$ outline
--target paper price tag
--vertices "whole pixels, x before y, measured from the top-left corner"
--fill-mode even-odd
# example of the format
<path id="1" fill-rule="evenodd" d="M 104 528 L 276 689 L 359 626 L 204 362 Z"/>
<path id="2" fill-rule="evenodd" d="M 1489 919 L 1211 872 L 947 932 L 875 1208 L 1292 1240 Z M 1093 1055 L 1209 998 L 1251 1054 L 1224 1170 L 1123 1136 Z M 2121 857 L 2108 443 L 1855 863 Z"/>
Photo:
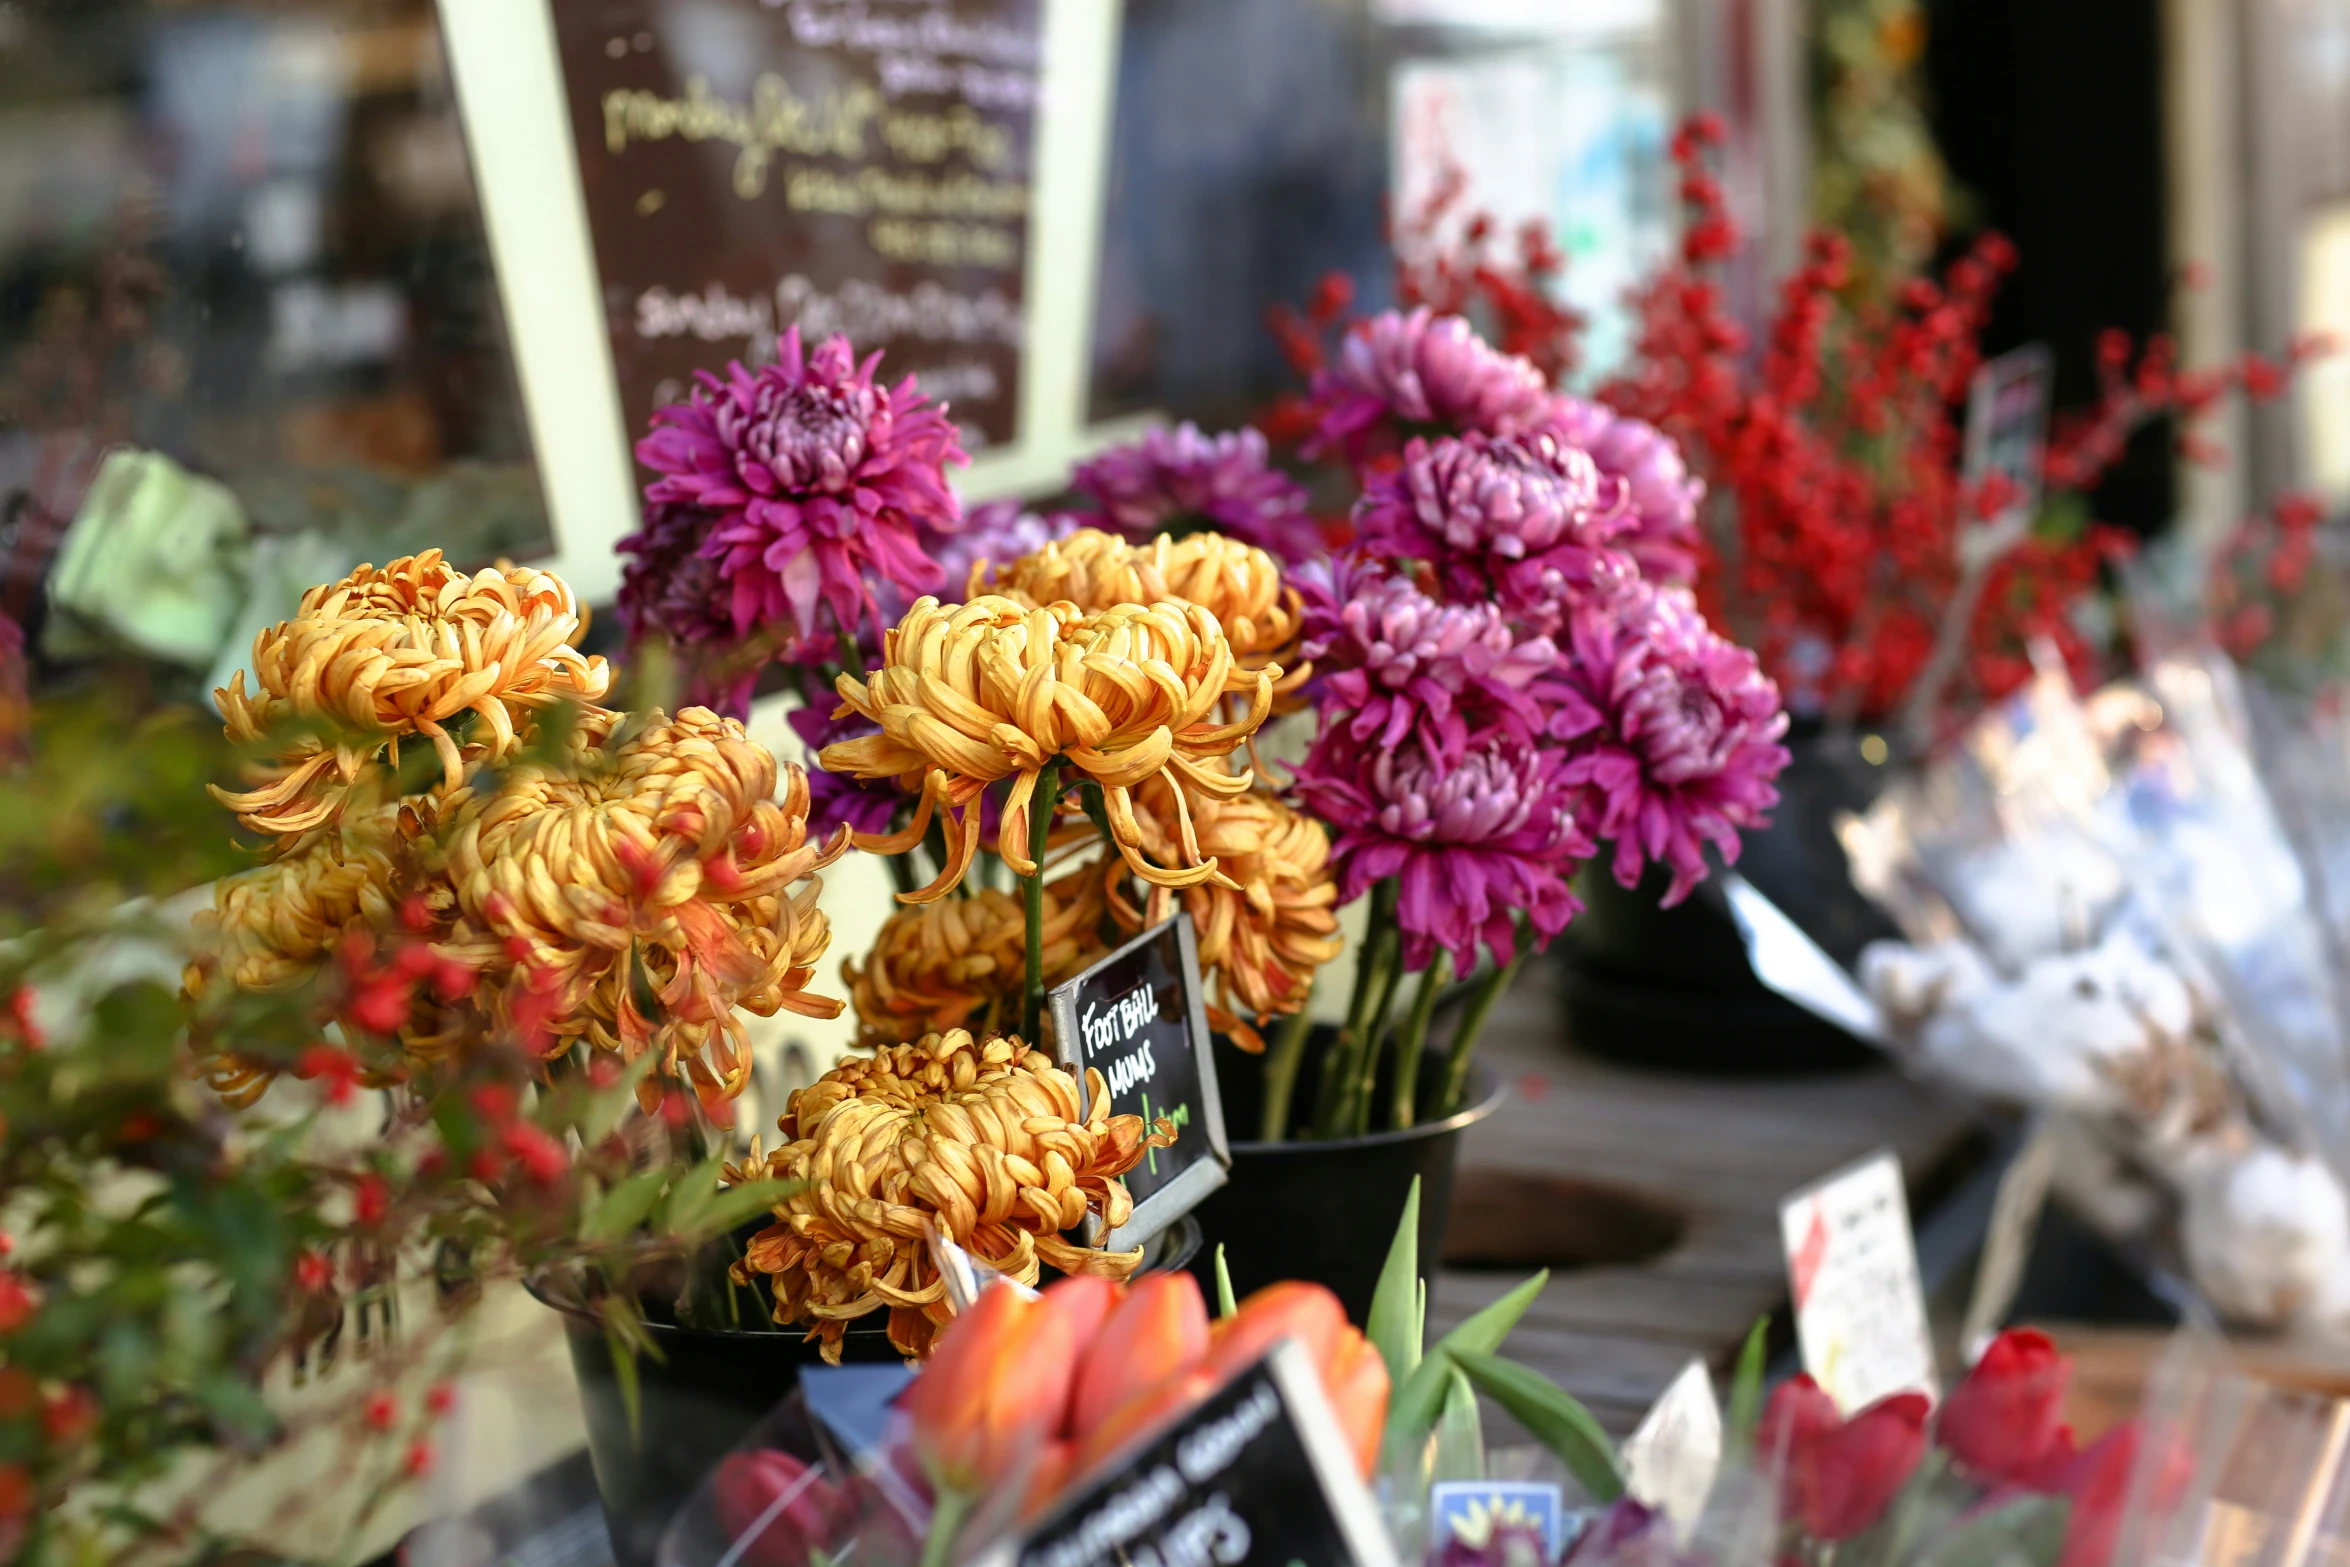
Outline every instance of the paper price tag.
<path id="1" fill-rule="evenodd" d="M 1569 1522 L 1560 1485 L 1551 1483 L 1520 1481 L 1482 1480 L 1439 1482 L 1430 1492 L 1431 1535 L 1434 1544 L 1456 1539 L 1474 1550 L 1486 1550 L 1496 1529 L 1520 1528 L 1538 1532 L 1545 1545 L 1545 1560 L 1556 1560 L 1569 1542 Z"/>
<path id="2" fill-rule="evenodd" d="M 1100 1071 L 1114 1114 L 1136 1114 L 1149 1125 L 1163 1118 L 1175 1128 L 1174 1145 L 1148 1151 L 1141 1163 L 1122 1177 L 1134 1202 L 1132 1217 L 1102 1242 L 1111 1250 L 1126 1250 L 1159 1232 L 1225 1182 L 1229 1161 L 1193 929 L 1188 914 L 1180 914 L 1138 936 L 1048 995 L 1056 1058 L 1085 1085 L 1087 1067 Z"/>
<path id="3" fill-rule="evenodd" d="M 1394 1551 L 1303 1349 L 1286 1340 L 1262 1360 L 1069 1495 L 1024 1540 L 987 1559 L 987 1567 L 1177 1567 L 1198 1563 L 1301 1563 L 1311 1567 L 1397 1567 Z"/>
<path id="4" fill-rule="evenodd" d="M 1779 1210 L 1804 1368 L 1846 1414 L 1891 1393 L 1914 1389 L 1938 1396 L 1932 1347 L 1899 1162 L 1886 1150 L 1787 1198 Z"/>

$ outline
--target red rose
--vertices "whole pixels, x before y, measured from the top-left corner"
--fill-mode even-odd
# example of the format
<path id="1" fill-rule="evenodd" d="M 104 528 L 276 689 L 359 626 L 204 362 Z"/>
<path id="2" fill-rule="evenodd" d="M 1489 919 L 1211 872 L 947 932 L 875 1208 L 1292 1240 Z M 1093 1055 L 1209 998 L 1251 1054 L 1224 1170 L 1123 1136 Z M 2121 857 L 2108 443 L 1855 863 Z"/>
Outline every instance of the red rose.
<path id="1" fill-rule="evenodd" d="M 1831 1401 L 1808 1376 L 1799 1376 L 1775 1390 L 1757 1427 L 1757 1454 L 1764 1464 L 1782 1460 L 1784 1503 L 1813 1539 L 1830 1542 L 1852 1538 L 1874 1522 L 1914 1472 L 1925 1450 L 1930 1401 L 1921 1393 L 1899 1393 L 1877 1401 L 1844 1422 Z"/>
<path id="2" fill-rule="evenodd" d="M 1989 1344 L 1968 1375 L 1944 1402 L 1936 1427 L 1937 1442 L 1980 1479 L 2024 1482 L 2070 1443 L 2060 1418 L 2072 1366 L 2044 1333 L 2023 1328 L 2002 1333 Z"/>

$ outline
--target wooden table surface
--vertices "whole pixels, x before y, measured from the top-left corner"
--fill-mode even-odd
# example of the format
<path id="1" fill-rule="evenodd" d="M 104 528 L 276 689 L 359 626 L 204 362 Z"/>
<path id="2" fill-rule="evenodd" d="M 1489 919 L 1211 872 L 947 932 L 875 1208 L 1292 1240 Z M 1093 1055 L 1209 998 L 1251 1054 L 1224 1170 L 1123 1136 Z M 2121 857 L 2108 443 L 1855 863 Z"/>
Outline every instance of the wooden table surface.
<path id="1" fill-rule="evenodd" d="M 1890 1069 L 1798 1077 L 1728 1079 L 1641 1072 L 1571 1052 L 1548 963 L 1536 959 L 1496 1007 L 1478 1055 L 1511 1086 L 1506 1103 L 1465 1137 L 1459 1188 L 1492 1192 L 1501 1176 L 1568 1177 L 1622 1187 L 1682 1215 L 1685 1225 L 1676 1244 L 1643 1262 L 1555 1270 L 1547 1288 L 1503 1349 L 1505 1354 L 1539 1369 L 1586 1403 L 1611 1432 L 1622 1437 L 1693 1355 L 1726 1372 L 1754 1319 L 1785 1304 L 1787 1287 L 1776 1216 L 1781 1197 L 1884 1146 L 1897 1152 L 1913 1190 L 1966 1148 L 1976 1125 L 1962 1103 L 1927 1093 Z M 1511 1265 L 1440 1271 L 1430 1308 L 1432 1338 L 1521 1281 L 1533 1268 L 1523 1259 Z M 1530 1214 L 1541 1200 L 1512 1180 L 1500 1199 Z"/>

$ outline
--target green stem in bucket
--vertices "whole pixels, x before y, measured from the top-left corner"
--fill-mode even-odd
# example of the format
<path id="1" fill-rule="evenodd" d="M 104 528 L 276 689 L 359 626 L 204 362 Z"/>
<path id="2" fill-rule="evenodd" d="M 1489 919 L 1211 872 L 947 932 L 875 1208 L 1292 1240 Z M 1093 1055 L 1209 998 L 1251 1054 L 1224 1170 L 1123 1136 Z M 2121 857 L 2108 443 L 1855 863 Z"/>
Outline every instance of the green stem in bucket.
<path id="1" fill-rule="evenodd" d="M 1402 1130 L 1416 1124 L 1416 1084 L 1435 1001 L 1450 975 L 1450 953 L 1439 947 L 1422 973 L 1413 1004 L 1399 1040 L 1391 1104 L 1393 1129 Z"/>
<path id="2" fill-rule="evenodd" d="M 1381 991 L 1399 939 L 1393 918 L 1399 889 L 1392 877 L 1374 885 L 1347 1023 L 1338 1046 L 1326 1068 L 1316 1114 L 1316 1135 L 1326 1138 L 1344 1135 L 1353 1123 L 1354 1093 L 1363 1056 L 1371 1049 L 1371 1010 Z"/>
<path id="3" fill-rule="evenodd" d="M 1402 957 L 1400 927 L 1392 929 L 1386 949 L 1386 962 L 1364 1037 L 1365 1045 L 1358 1062 L 1356 1082 L 1350 1095 L 1347 1131 L 1356 1136 L 1368 1134 L 1378 1070 L 1386 1052 L 1392 1009 L 1405 973 Z"/>
<path id="4" fill-rule="evenodd" d="M 1284 1020 L 1267 1053 L 1263 1070 L 1263 1101 L 1259 1131 L 1259 1140 L 1273 1144 L 1286 1139 L 1297 1078 L 1312 1027 L 1310 1012 L 1312 993 L 1310 988 L 1298 1011 Z"/>
<path id="5" fill-rule="evenodd" d="M 1526 948 L 1522 936 L 1511 962 L 1493 970 L 1476 983 L 1451 1044 L 1438 1114 L 1449 1115 L 1459 1110 L 1475 1045 L 1496 1000 L 1511 985 L 1524 961 Z"/>
<path id="6" fill-rule="evenodd" d="M 1048 761 L 1040 772 L 1029 806 L 1029 855 L 1034 864 L 1033 873 L 1022 878 L 1025 902 L 1026 966 L 1023 1013 L 1023 1038 L 1032 1048 L 1040 1045 L 1044 1002 L 1043 947 L 1044 856 L 1059 792 L 1059 760 Z"/>

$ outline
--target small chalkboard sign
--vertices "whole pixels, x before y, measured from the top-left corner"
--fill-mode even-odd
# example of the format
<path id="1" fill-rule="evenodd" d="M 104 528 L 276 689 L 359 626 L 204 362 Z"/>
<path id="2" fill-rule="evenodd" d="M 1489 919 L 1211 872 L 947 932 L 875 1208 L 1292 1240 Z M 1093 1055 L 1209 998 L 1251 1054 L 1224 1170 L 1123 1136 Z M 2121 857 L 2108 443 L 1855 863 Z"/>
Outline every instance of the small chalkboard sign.
<path id="1" fill-rule="evenodd" d="M 1392 1548 L 1303 1348 L 1286 1340 L 1262 1360 L 1064 1498 L 1041 1525 L 988 1559 L 988 1567 L 1171 1567 L 1179 1563 L 1262 1564 L 1273 1567 L 1396 1567 Z"/>
<path id="2" fill-rule="evenodd" d="M 1124 1178 L 1135 1205 L 1130 1221 L 1105 1237 L 1088 1233 L 1088 1243 L 1126 1250 L 1159 1232 L 1225 1182 L 1230 1161 L 1212 1054 L 1194 932 L 1189 916 L 1181 913 L 1130 941 L 1048 995 L 1057 1059 L 1084 1083 L 1088 1067 L 1101 1071 L 1114 1114 L 1136 1113 L 1148 1124 L 1164 1119 L 1172 1123 L 1177 1139 L 1170 1147 L 1152 1149 Z"/>

